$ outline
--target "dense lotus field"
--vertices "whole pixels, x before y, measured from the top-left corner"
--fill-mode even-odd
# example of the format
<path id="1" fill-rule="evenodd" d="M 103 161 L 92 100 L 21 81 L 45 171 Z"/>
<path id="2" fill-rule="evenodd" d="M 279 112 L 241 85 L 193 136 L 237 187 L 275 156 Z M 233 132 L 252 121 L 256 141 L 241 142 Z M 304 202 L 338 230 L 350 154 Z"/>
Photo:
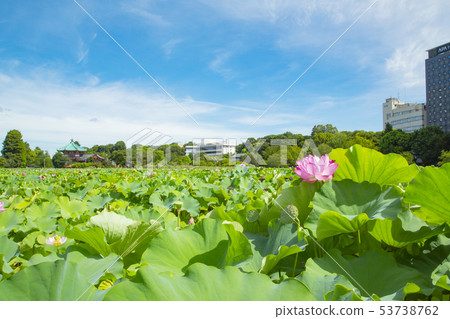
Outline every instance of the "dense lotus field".
<path id="1" fill-rule="evenodd" d="M 291 169 L 256 168 L 243 165 L 225 169 L 162 169 L 155 172 L 127 169 L 75 170 L 0 170 L 0 300 L 381 300 L 450 300 L 450 163 L 440 168 L 409 166 L 404 158 L 396 154 L 385 155 L 356 145 L 349 149 L 334 149 L 330 156 L 338 166 L 332 180 L 311 182 L 300 177 Z"/>

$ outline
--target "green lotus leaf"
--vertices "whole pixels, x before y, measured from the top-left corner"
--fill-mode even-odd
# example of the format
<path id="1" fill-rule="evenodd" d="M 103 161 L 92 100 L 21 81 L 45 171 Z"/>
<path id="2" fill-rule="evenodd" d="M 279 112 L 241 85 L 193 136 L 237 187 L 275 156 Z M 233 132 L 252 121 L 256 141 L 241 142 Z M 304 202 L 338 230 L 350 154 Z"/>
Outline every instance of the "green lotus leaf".
<path id="1" fill-rule="evenodd" d="M 68 197 L 62 196 L 58 198 L 54 201 L 58 204 L 61 210 L 61 214 L 63 218 L 75 218 L 80 216 L 81 215 L 88 209 L 85 203 L 79 200 L 70 200 Z"/>
<path id="2" fill-rule="evenodd" d="M 134 280 L 121 282 L 113 287 L 105 296 L 105 300 L 120 300 L 125 301 L 129 300 L 192 301 L 248 301 L 253 300 L 282 301 L 293 300 L 310 301 L 315 299 L 305 285 L 296 279 L 289 279 L 275 285 L 268 276 L 256 273 L 246 274 L 236 268 L 228 266 L 223 269 L 218 269 L 214 267 L 197 263 L 187 268 L 185 276 L 179 276 L 168 273 L 160 274 L 150 266 L 140 268 Z"/>
<path id="3" fill-rule="evenodd" d="M 375 294 L 383 300 L 403 300 L 406 294 L 405 289 L 408 283 L 413 283 L 425 291 L 431 293 L 432 287 L 418 271 L 409 267 L 397 264 L 394 258 L 389 254 L 382 250 L 378 250 L 366 251 L 358 257 L 345 257 L 337 250 L 331 250 L 327 256 L 308 260 L 304 274 L 310 272 L 326 276 L 343 276 L 349 281 L 345 282 L 342 278 L 335 278 L 336 283 L 342 284 L 348 288 L 356 288 L 364 299 L 368 299 Z M 314 285 L 314 280 L 308 280 L 309 285 Z M 307 280 L 302 278 L 306 285 Z M 347 283 L 350 282 L 352 286 Z"/>
<path id="4" fill-rule="evenodd" d="M 190 196 L 185 196 L 182 200 L 182 209 L 185 210 L 190 213 L 190 215 L 194 217 L 198 216 L 198 215 L 200 211 L 200 205 L 198 201 L 192 197 Z"/>
<path id="5" fill-rule="evenodd" d="M 123 263 L 120 259 L 118 255 L 111 254 L 104 258 L 97 256 L 92 256 L 86 251 L 78 247 L 70 247 L 70 250 L 66 254 L 66 260 L 78 266 L 78 270 L 83 276 L 86 280 L 93 285 L 97 283 L 98 279 L 106 272 L 114 274 L 117 278 L 122 277 L 123 273 Z"/>
<path id="6" fill-rule="evenodd" d="M 150 224 L 145 222 L 137 223 L 131 225 L 127 227 L 127 230 L 123 237 L 118 241 L 114 242 L 111 246 L 111 251 L 119 256 L 124 257 L 131 253 L 136 254 L 135 261 L 139 261 L 142 255 L 149 245 L 150 243 L 163 229 L 159 223 L 152 220 Z"/>
<path id="7" fill-rule="evenodd" d="M 441 287 L 450 291 L 450 239 L 444 235 L 439 235 L 428 240 L 422 250 L 421 254 L 412 259 L 401 260 L 403 264 L 414 268 L 421 272 L 426 278 L 430 278 L 432 284 Z"/>
<path id="8" fill-rule="evenodd" d="M 160 234 L 151 242 L 150 246 L 143 255 L 142 259 L 150 265 L 155 272 L 164 272 L 169 271 L 175 274 L 182 274 L 185 268 L 197 262 L 221 268 L 227 265 L 240 264 L 247 259 L 247 255 L 251 256 L 251 252 L 250 243 L 244 239 L 241 235 L 237 234 L 232 225 L 222 225 L 221 221 L 213 219 L 204 219 L 192 227 L 186 227 L 180 230 L 167 229 Z M 231 236 L 231 244 L 229 244 L 229 236 L 225 227 L 230 231 Z M 236 247 L 240 244 L 244 244 L 244 247 Z"/>
<path id="9" fill-rule="evenodd" d="M 23 213 L 9 210 L 4 212 L 0 213 L 0 236 L 6 235 L 12 230 L 16 228 L 25 220 Z"/>
<path id="10" fill-rule="evenodd" d="M 419 242 L 437 235 L 443 233 L 444 229 L 444 225 L 437 227 L 432 227 L 428 225 L 418 217 L 412 214 L 408 209 L 399 213 L 398 218 L 394 220 L 387 219 L 381 220 L 373 220 L 368 223 L 368 232 L 379 241 L 393 247 L 401 248 L 413 243 Z M 416 229 L 418 225 L 422 226 L 418 229 Z"/>
<path id="11" fill-rule="evenodd" d="M 337 181 L 346 179 L 350 179 L 356 182 L 362 182 L 366 181 L 372 183 L 376 183 L 380 185 L 395 185 L 399 183 L 408 183 L 416 176 L 419 171 L 418 167 L 414 165 L 409 166 L 405 158 L 397 154 L 389 154 L 385 155 L 375 150 L 366 148 L 359 145 L 354 145 L 347 149 L 334 149 L 330 155 L 330 159 L 335 160 L 339 166 L 334 175 L 334 180 Z"/>
<path id="12" fill-rule="evenodd" d="M 295 206 L 298 210 L 298 217 L 301 223 L 303 223 L 309 214 L 311 210 L 309 205 L 315 193 L 321 186 L 319 182 L 313 183 L 303 182 L 299 184 L 301 185 L 291 187 L 284 189 L 278 197 L 274 200 L 271 208 L 266 212 L 261 213 L 259 220 L 260 223 L 268 225 L 269 221 L 275 218 L 280 218 L 281 213 L 283 209 L 290 205 Z"/>
<path id="13" fill-rule="evenodd" d="M 45 217 L 48 218 L 55 218 L 59 216 L 60 214 L 60 210 L 58 206 L 52 203 L 46 202 L 38 204 L 36 203 L 33 204 L 25 210 L 25 214 L 27 217 L 27 219 L 35 220 L 41 218 Z"/>
<path id="14" fill-rule="evenodd" d="M 258 271 L 267 274 L 285 257 L 301 252 L 306 245 L 306 241 L 302 238 L 303 234 L 298 232 L 298 226 L 295 224 L 283 224 L 278 220 L 272 220 L 268 226 L 269 236 L 267 237 L 262 234 L 245 233 L 252 243 L 253 254 L 254 256 L 252 262 L 243 269 L 247 271 Z"/>
<path id="15" fill-rule="evenodd" d="M 93 211 L 96 209 L 103 209 L 108 202 L 112 200 L 112 196 L 111 198 L 108 194 L 98 194 L 100 195 L 96 195 L 89 197 L 86 203 L 87 206 L 89 210 Z"/>
<path id="16" fill-rule="evenodd" d="M 348 233 L 358 231 L 361 226 L 371 219 L 395 219 L 402 210 L 401 195 L 401 191 L 395 186 L 383 186 L 366 182 L 358 183 L 351 180 L 343 180 L 341 181 L 331 181 L 324 184 L 319 191 L 316 192 L 312 200 L 313 208 L 306 220 L 304 224 L 307 227 L 317 236 L 319 240 L 343 233 Z"/>
<path id="17" fill-rule="evenodd" d="M 107 242 L 111 244 L 116 241 L 121 239 L 127 231 L 127 227 L 134 224 L 137 224 L 138 222 L 117 214 L 113 212 L 103 211 L 97 215 L 92 217 L 87 225 L 89 227 L 93 227 L 97 226 L 103 230 L 105 234 Z"/>
<path id="18" fill-rule="evenodd" d="M 79 271 L 78 266 L 69 262 L 60 260 L 52 263 L 43 263 L 23 269 L 16 274 L 0 283 L 0 300 L 7 301 L 65 301 L 86 300 L 92 300 L 96 289 L 83 277 Z"/>
<path id="19" fill-rule="evenodd" d="M 10 273 L 12 270 L 8 263 L 18 252 L 19 248 L 18 244 L 11 240 L 6 236 L 1 236 L 0 239 L 0 263 L 3 263 L 2 267 L 0 267 L 0 274 L 3 273 Z"/>
<path id="20" fill-rule="evenodd" d="M 81 241 L 89 245 L 93 249 L 97 252 L 104 257 L 108 256 L 111 252 L 111 248 L 107 243 L 105 239 L 105 235 L 102 229 L 97 227 L 88 229 L 84 231 L 77 226 L 70 229 L 66 230 L 65 235 L 67 237 Z"/>
<path id="21" fill-rule="evenodd" d="M 419 205 L 421 206 L 419 210 L 412 210 L 416 215 L 431 224 L 435 224 L 450 223 L 450 163 L 448 163 L 439 168 L 433 167 L 425 167 L 408 186 L 405 191 L 405 202 L 406 202 L 412 205 Z"/>
<path id="22" fill-rule="evenodd" d="M 229 237 L 228 249 L 226 256 L 225 265 L 232 265 L 236 267 L 240 267 L 245 265 L 249 263 L 253 256 L 251 245 L 249 241 L 246 236 L 242 232 L 242 227 L 238 222 L 237 225 L 232 223 L 225 223 L 224 221 L 223 225 Z"/>

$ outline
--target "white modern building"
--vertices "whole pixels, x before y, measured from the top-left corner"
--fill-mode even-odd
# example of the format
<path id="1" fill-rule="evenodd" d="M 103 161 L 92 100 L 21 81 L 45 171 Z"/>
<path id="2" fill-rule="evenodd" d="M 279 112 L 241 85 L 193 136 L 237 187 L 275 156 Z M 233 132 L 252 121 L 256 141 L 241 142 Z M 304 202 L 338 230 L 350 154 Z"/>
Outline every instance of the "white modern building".
<path id="1" fill-rule="evenodd" d="M 388 98 L 383 105 L 383 129 L 385 129 L 387 123 L 390 123 L 394 129 L 402 130 L 403 131 L 409 133 L 419 129 L 425 127 L 427 122 L 426 115 L 426 105 L 423 103 L 408 103 L 400 101 L 396 98 Z"/>
<path id="2" fill-rule="evenodd" d="M 225 154 L 236 154 L 236 144 L 231 140 L 209 139 L 197 139 L 193 141 L 194 145 L 185 147 L 186 151 L 186 155 L 192 154 L 203 153 L 209 156 L 221 156 Z"/>

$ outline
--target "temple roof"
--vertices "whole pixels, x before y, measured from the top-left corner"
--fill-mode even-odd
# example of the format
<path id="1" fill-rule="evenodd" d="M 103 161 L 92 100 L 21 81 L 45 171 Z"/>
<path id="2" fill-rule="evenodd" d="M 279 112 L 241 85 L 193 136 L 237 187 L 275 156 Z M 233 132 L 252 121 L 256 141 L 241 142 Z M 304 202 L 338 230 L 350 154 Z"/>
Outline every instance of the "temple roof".
<path id="1" fill-rule="evenodd" d="M 86 152 L 87 150 L 87 149 L 82 147 L 78 145 L 72 140 L 71 141 L 68 145 L 67 145 L 63 147 L 56 149 L 59 151 L 73 151 Z"/>

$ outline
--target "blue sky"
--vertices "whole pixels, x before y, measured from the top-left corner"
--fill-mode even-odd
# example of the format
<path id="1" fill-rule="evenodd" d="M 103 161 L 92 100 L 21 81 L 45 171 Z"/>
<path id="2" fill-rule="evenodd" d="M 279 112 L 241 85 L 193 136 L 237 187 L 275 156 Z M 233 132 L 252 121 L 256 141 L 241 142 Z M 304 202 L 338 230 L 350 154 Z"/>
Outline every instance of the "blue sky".
<path id="1" fill-rule="evenodd" d="M 411 102 L 425 102 L 424 69 L 426 50 L 450 41 L 449 7 L 445 0 L 380 0 L 259 120 L 252 124 L 308 67 L 375 0 L 230 0 L 226 1 L 210 0 L 173 1 L 163 0 L 76 0 L 156 79 L 178 102 L 171 100 L 72 0 L 0 1 L 0 140 L 12 129 L 19 129 L 32 147 L 39 146 L 52 152 L 73 138 L 88 146 L 130 139 L 133 134 L 147 128 L 183 142 L 196 138 L 229 138 L 242 139 L 286 132 L 309 134 L 314 125 L 331 123 L 341 130 L 382 130 L 381 106 L 386 98 L 395 97 Z"/>

